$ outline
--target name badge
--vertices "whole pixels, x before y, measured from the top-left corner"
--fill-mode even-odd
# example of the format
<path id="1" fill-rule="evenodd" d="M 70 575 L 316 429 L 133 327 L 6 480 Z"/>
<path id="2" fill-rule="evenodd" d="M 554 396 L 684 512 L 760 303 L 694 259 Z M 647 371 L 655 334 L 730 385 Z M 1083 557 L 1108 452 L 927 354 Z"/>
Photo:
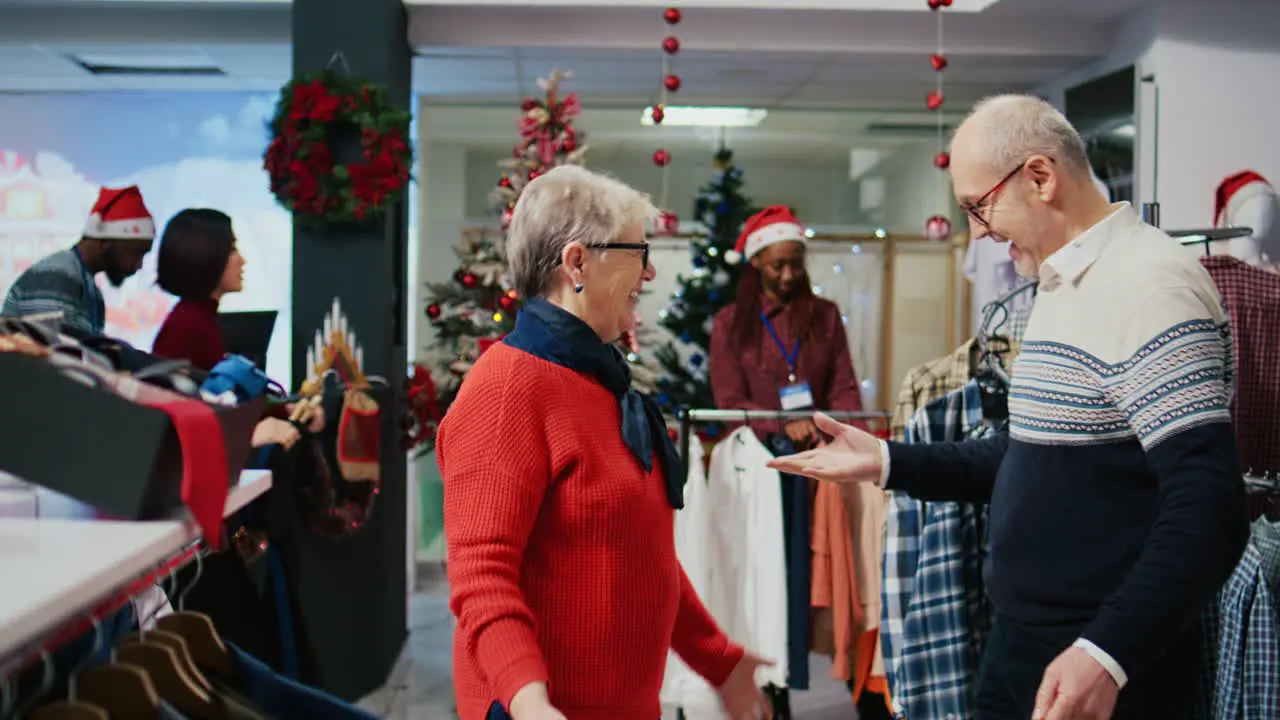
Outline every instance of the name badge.
<path id="1" fill-rule="evenodd" d="M 783 387 L 780 391 L 781 408 L 785 411 L 801 410 L 813 407 L 813 396 L 809 385 L 806 381 Z"/>

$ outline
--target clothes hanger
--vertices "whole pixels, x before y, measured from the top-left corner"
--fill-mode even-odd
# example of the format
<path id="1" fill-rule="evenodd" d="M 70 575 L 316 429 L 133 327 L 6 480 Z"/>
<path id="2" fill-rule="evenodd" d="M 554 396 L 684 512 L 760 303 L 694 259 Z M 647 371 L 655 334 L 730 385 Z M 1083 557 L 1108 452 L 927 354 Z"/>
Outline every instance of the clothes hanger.
<path id="1" fill-rule="evenodd" d="M 158 693 L 150 677 L 140 666 L 124 663 L 115 663 L 95 668 L 84 673 L 78 680 L 78 697 L 106 709 L 111 720 L 155 720 L 159 715 L 161 703 Z"/>
<path id="2" fill-rule="evenodd" d="M 177 601 L 178 611 L 157 619 L 156 626 L 161 630 L 175 634 L 185 640 L 189 653 L 196 667 L 206 669 L 227 678 L 234 678 L 238 673 L 235 663 L 226 645 L 216 629 L 210 616 L 202 613 L 185 611 L 185 598 L 201 577 L 203 569 L 202 554 L 197 553 L 195 576 L 191 582 L 179 595 Z"/>
<path id="3" fill-rule="evenodd" d="M 205 678 L 196 665 L 185 639 L 176 633 L 160 629 L 154 629 L 130 634 L 120 640 L 120 645 L 147 644 L 153 644 L 169 648 L 175 655 L 180 670 L 198 686 L 207 692 L 213 692 L 213 685 Z"/>
<path id="4" fill-rule="evenodd" d="M 77 695 L 77 680 L 80 673 L 94 662 L 103 645 L 103 635 L 100 621 L 96 617 L 92 618 L 94 633 L 94 646 L 69 673 L 67 698 L 41 707 L 31 716 L 31 720 L 111 720 L 107 710 L 97 705 L 78 700 Z"/>
<path id="5" fill-rule="evenodd" d="M 55 676 L 55 670 L 52 655 L 48 650 L 41 649 L 40 653 L 43 671 L 40 688 L 23 704 L 12 710 L 12 717 L 19 718 L 23 717 L 27 711 L 39 704 L 41 700 L 49 694 L 53 687 Z M 10 705 L 14 699 L 10 697 L 5 704 Z M 3 716 L 7 718 L 11 716 L 7 713 Z M 6 707 L 6 711 L 10 708 Z"/>
<path id="6" fill-rule="evenodd" d="M 175 652 L 169 647 L 149 642 L 124 645 L 116 649 L 116 656 L 119 661 L 137 666 L 143 669 L 150 678 L 160 696 L 171 703 L 176 709 L 195 720 L 218 720 L 217 708 L 210 694 L 197 684 L 182 668 Z"/>

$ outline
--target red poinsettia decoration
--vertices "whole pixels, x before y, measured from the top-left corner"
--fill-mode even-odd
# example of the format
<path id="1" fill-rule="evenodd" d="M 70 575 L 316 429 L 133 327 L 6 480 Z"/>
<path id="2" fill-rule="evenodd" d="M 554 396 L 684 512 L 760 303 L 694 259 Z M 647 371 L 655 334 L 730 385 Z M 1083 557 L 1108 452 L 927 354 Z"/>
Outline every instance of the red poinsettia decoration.
<path id="1" fill-rule="evenodd" d="M 281 204 L 300 218 L 335 223 L 363 222 L 381 214 L 389 204 L 404 198 L 411 178 L 413 151 L 409 137 L 410 113 L 390 105 L 385 88 L 327 70 L 298 77 L 283 88 L 271 126 L 272 138 L 264 154 L 264 167 L 269 175 L 271 190 Z M 346 162 L 335 159 L 335 148 L 344 156 L 343 144 L 355 141 L 359 157 Z"/>
<path id="2" fill-rule="evenodd" d="M 409 405 L 411 426 L 407 431 L 407 449 L 429 450 L 439 424 L 443 417 L 443 411 L 440 407 L 435 384 L 428 369 L 415 363 L 412 374 L 408 379 L 407 399 Z"/>

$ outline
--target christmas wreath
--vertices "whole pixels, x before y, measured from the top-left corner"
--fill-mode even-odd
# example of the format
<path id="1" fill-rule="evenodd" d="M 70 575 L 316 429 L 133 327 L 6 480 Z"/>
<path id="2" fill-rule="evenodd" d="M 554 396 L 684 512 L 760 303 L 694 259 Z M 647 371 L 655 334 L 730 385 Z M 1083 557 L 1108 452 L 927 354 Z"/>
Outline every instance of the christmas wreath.
<path id="1" fill-rule="evenodd" d="M 297 217 L 337 224 L 363 222 L 381 214 L 389 203 L 402 199 L 408 187 L 413 158 L 410 130 L 410 113 L 390 104 L 386 87 L 326 70 L 299 76 L 283 88 L 270 127 L 272 136 L 263 158 L 273 195 Z"/>

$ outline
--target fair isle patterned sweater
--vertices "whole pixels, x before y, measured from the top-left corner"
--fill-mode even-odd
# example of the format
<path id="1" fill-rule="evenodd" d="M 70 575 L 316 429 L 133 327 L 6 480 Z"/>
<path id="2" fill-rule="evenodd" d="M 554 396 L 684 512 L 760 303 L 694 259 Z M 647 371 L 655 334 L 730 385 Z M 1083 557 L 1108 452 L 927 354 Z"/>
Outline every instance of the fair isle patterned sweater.
<path id="1" fill-rule="evenodd" d="M 85 275 L 80 261 L 73 249 L 66 249 L 52 254 L 38 261 L 20 275 L 7 293 L 0 315 L 20 317 L 55 312 L 62 312 L 62 326 L 96 334 L 103 333 L 103 327 L 95 319 L 105 318 L 105 307 L 101 292 L 96 285 L 86 288 Z"/>
<path id="2" fill-rule="evenodd" d="M 1130 676 L 1163 651 L 1205 608 L 1237 563 L 1248 537 L 1243 485 L 1228 409 L 1233 363 L 1228 319 L 1214 284 L 1192 253 L 1160 231 L 1143 223 L 1128 204 L 1119 204 L 1115 212 L 1048 258 L 1042 267 L 1039 293 L 1012 376 L 1009 438 L 950 444 L 890 446 L 890 486 L 924 499 L 991 501 L 990 549 L 984 574 L 998 612 L 1021 623 L 1080 627 L 1081 637 L 1102 649 Z"/>

